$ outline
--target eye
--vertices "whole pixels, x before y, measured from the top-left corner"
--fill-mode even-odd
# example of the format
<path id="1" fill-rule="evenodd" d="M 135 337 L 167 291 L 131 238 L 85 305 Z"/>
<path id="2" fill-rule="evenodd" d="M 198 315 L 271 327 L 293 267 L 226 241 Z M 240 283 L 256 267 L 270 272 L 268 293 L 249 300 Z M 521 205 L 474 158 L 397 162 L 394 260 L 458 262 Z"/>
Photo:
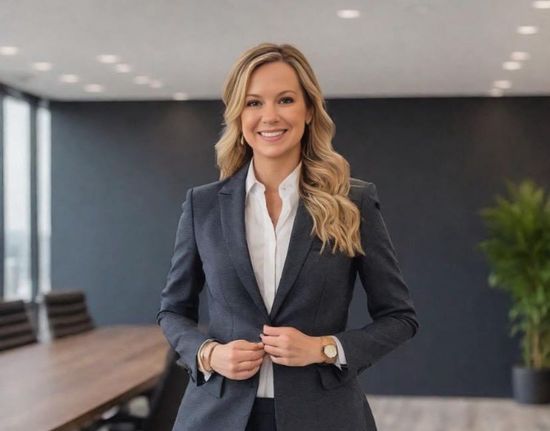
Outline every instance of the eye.
<path id="1" fill-rule="evenodd" d="M 247 107 L 252 107 L 257 106 L 256 103 L 260 103 L 258 102 L 260 101 L 252 99 L 254 100 L 249 100 L 246 104 Z M 294 99 L 291 97 L 283 97 L 279 100 L 284 101 L 288 101 L 283 104 L 289 104 L 294 102 Z"/>

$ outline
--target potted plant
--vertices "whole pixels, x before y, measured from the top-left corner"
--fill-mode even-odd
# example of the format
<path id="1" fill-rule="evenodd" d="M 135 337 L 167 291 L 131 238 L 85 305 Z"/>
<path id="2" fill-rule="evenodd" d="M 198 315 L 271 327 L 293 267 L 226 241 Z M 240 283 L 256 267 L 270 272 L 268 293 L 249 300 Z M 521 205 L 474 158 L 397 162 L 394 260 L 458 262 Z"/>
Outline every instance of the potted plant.
<path id="1" fill-rule="evenodd" d="M 488 238 L 478 244 L 478 248 L 485 254 L 490 266 L 488 282 L 491 287 L 502 289 L 510 295 L 512 302 L 509 317 L 512 324 L 510 335 L 521 332 L 522 364 L 515 364 L 512 371 L 514 399 L 523 404 L 550 403 L 550 200 L 543 189 L 538 187 L 530 180 L 525 180 L 518 185 L 506 180 L 509 200 L 497 195 L 495 206 L 481 209 L 480 213 L 488 231 Z"/>

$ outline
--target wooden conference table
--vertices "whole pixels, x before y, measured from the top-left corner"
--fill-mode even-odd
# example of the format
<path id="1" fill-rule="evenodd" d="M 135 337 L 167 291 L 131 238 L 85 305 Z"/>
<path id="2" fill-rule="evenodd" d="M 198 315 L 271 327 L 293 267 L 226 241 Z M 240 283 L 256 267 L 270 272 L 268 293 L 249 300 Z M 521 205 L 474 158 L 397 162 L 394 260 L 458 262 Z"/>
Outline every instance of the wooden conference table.
<path id="1" fill-rule="evenodd" d="M 91 331 L 45 343 L 40 343 L 22 347 L 0 353 L 0 431 L 64 431 L 77 429 L 110 408 L 154 386 L 164 368 L 168 345 L 158 326 L 124 326 L 98 327 Z"/>

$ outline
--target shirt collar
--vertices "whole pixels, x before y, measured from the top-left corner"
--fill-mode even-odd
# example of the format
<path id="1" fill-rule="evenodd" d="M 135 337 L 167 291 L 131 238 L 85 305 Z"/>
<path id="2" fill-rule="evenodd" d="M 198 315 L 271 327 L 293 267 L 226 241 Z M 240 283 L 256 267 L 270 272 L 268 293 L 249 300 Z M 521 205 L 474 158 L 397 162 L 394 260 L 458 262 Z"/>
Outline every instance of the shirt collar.
<path id="1" fill-rule="evenodd" d="M 302 163 L 301 160 L 296 168 L 281 182 L 278 189 L 281 198 L 289 197 L 292 204 L 296 203 L 299 199 L 299 182 Z M 260 182 L 259 182 L 255 176 L 254 171 L 253 159 L 251 159 L 246 178 L 246 195 L 248 196 L 252 188 L 255 186 L 261 190 L 262 192 L 265 191 L 265 186 Z"/>

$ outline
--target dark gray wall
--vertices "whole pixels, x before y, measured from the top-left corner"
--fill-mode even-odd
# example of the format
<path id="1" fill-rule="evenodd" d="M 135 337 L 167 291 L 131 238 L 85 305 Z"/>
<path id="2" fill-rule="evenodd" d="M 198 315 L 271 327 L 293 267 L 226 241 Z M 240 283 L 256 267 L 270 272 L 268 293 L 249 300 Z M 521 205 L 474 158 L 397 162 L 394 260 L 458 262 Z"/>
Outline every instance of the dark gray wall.
<path id="1" fill-rule="evenodd" d="M 52 103 L 52 286 L 57 289 L 76 288 L 86 290 L 94 318 L 98 324 L 129 323 L 153 323 L 159 306 L 159 294 L 168 271 L 178 218 L 187 188 L 198 183 L 212 181 L 216 174 L 212 144 L 219 132 L 221 107 L 219 103 Z"/>
<path id="2" fill-rule="evenodd" d="M 503 293 L 487 288 L 487 265 L 475 246 L 485 235 L 478 209 L 491 203 L 493 195 L 504 191 L 503 178 L 518 180 L 529 176 L 543 185 L 550 184 L 550 98 L 443 98 L 435 99 L 340 99 L 328 101 L 329 112 L 338 127 L 333 146 L 351 162 L 352 175 L 377 184 L 382 210 L 418 312 L 421 327 L 420 334 L 361 375 L 362 385 L 369 393 L 435 395 L 510 396 L 510 366 L 519 359 L 518 339 L 509 339 L 508 300 Z M 52 103 L 52 202 L 53 220 L 52 281 L 55 288 L 83 288 L 88 294 L 92 312 L 98 324 L 153 323 L 170 260 L 180 207 L 188 187 L 217 180 L 213 148 L 221 129 L 223 104 L 213 102 Z M 366 324 L 366 298 L 358 280 L 348 326 L 357 327 Z M 207 318 L 203 300 L 201 320 Z"/>

